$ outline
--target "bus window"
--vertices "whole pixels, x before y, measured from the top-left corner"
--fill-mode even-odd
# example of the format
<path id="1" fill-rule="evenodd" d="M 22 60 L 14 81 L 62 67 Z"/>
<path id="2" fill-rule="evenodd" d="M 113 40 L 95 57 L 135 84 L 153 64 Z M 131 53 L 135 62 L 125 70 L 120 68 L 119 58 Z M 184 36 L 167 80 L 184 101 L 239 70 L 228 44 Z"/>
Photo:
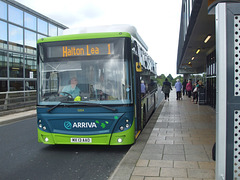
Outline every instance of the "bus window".
<path id="1" fill-rule="evenodd" d="M 75 97 L 63 99 L 63 88 L 70 85 L 71 78 L 76 77 L 78 82 L 76 86 L 80 89 L 79 96 L 82 101 L 90 101 L 94 103 L 109 104 L 121 104 L 128 103 L 132 102 L 130 92 L 131 94 L 130 87 L 131 87 L 129 78 L 128 74 L 129 68 L 126 60 L 122 59 L 99 59 L 88 61 L 90 60 L 78 60 L 69 58 L 63 62 L 50 61 L 48 60 L 45 62 L 40 62 L 41 66 L 41 70 L 40 89 L 41 94 L 40 103 L 45 105 L 52 104 L 56 104 L 64 100 L 73 101 Z"/>

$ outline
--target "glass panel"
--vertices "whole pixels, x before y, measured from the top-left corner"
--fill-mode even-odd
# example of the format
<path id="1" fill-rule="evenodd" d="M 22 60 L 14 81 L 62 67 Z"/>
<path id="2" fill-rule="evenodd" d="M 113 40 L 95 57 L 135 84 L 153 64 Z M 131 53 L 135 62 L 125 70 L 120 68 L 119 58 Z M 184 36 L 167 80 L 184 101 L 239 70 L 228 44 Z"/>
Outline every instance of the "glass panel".
<path id="1" fill-rule="evenodd" d="M 6 92 L 7 90 L 7 81 L 5 80 L 0 80 L 0 92 Z"/>
<path id="2" fill-rule="evenodd" d="M 23 75 L 23 55 L 16 53 L 9 53 L 9 67 L 10 77 L 21 77 L 22 79 Z"/>
<path id="3" fill-rule="evenodd" d="M 7 4 L 1 1 L 0 2 L 0 10 L 1 8 L 0 14 L 0 18 L 7 20 Z"/>
<path id="4" fill-rule="evenodd" d="M 47 22 L 40 19 L 38 19 L 38 32 L 42 33 L 47 35 L 48 33 L 48 27 Z"/>
<path id="5" fill-rule="evenodd" d="M 36 59 L 36 57 L 34 56 L 29 56 L 27 55 L 25 59 L 25 77 L 28 78 L 36 78 L 37 74 Z"/>
<path id="6" fill-rule="evenodd" d="M 38 35 L 37 40 L 43 38 L 48 37 L 40 34 L 39 34 Z"/>
<path id="7" fill-rule="evenodd" d="M 11 50 L 23 52 L 23 29 L 19 27 L 13 25 L 9 25 L 9 49 Z"/>
<path id="8" fill-rule="evenodd" d="M 49 24 L 49 36 L 57 36 L 57 27 L 51 24 Z"/>
<path id="9" fill-rule="evenodd" d="M 23 89 L 23 81 L 10 81 L 10 91 L 23 91 L 24 87 Z"/>
<path id="10" fill-rule="evenodd" d="M 20 10 L 10 5 L 9 6 L 9 21 L 10 21 L 19 25 L 23 26 L 23 11 Z"/>
<path id="11" fill-rule="evenodd" d="M 25 21 L 24 19 L 25 27 L 36 31 L 36 17 L 30 14 L 26 13 L 24 13 L 24 17 Z"/>
<path id="12" fill-rule="evenodd" d="M 109 104 L 119 104 L 130 103 L 130 89 L 129 80 L 127 74 L 128 68 L 126 60 L 120 59 L 103 59 L 89 60 L 73 61 L 69 60 L 57 62 L 53 62 L 49 61 L 45 63 L 41 64 L 41 76 L 40 87 L 42 87 L 41 92 L 42 94 L 41 101 L 45 101 L 46 104 L 51 103 L 56 103 L 64 99 L 66 102 L 67 100 L 72 101 L 79 97 L 83 101 L 90 101 L 94 103 Z"/>
<path id="13" fill-rule="evenodd" d="M 25 45 L 28 46 L 35 47 L 36 49 L 36 33 L 26 30 L 25 31 Z"/>
<path id="14" fill-rule="evenodd" d="M 63 32 L 64 30 L 60 28 L 58 28 L 58 36 L 64 35 L 63 34 Z"/>
<path id="15" fill-rule="evenodd" d="M 7 49 L 7 23 L 6 23 L 2 21 L 0 21 L 0 33 L 1 31 L 0 36 L 0 48 Z"/>
<path id="16" fill-rule="evenodd" d="M 25 31 L 25 52 L 31 54 L 36 54 L 36 33 L 26 30 Z"/>
<path id="17" fill-rule="evenodd" d="M 25 86 L 25 90 L 36 90 L 36 81 L 26 81 Z"/>
<path id="18" fill-rule="evenodd" d="M 0 77 L 7 77 L 7 53 L 3 51 L 0 51 Z"/>

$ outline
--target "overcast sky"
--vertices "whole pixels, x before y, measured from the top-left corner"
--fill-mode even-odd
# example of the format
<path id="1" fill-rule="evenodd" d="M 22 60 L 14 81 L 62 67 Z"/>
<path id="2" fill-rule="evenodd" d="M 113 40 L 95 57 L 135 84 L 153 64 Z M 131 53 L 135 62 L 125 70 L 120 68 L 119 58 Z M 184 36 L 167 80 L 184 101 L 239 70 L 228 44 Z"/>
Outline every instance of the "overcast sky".
<path id="1" fill-rule="evenodd" d="M 129 24 L 135 26 L 138 32 L 149 48 L 149 54 L 157 64 L 157 69 L 158 75 L 163 74 L 167 75 L 171 74 L 176 78 L 176 67 L 180 20 L 181 5 L 182 1 L 180 0 L 150 0 L 146 1 L 134 0 L 123 0 L 119 1 L 111 0 L 69 0 L 65 1 L 53 0 L 43 0 L 39 1 L 35 0 L 16 0 L 20 3 L 54 20 L 67 26 L 67 27 L 76 29 L 78 27 L 118 24 Z"/>

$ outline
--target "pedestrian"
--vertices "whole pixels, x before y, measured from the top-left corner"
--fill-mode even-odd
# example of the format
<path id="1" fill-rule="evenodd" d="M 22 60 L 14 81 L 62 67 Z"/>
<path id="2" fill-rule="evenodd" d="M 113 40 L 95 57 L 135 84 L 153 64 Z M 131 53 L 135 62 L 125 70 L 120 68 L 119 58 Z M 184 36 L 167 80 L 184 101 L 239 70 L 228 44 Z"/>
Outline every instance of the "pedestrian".
<path id="1" fill-rule="evenodd" d="M 141 97 L 144 97 L 146 93 L 146 87 L 143 80 L 141 80 Z"/>
<path id="2" fill-rule="evenodd" d="M 198 102 L 198 94 L 199 90 L 202 86 L 202 81 L 197 80 L 196 85 L 195 83 L 195 87 L 193 91 L 193 102 L 196 100 L 195 104 L 199 103 Z"/>
<path id="3" fill-rule="evenodd" d="M 180 100 L 181 96 L 181 93 L 182 85 L 179 79 L 175 80 L 177 81 L 175 84 L 176 91 L 177 95 L 177 100 Z"/>
<path id="4" fill-rule="evenodd" d="M 165 100 L 167 100 L 167 98 L 169 102 L 169 97 L 170 90 L 172 90 L 171 84 L 168 80 L 167 77 L 163 83 L 162 90 L 165 95 Z"/>
<path id="5" fill-rule="evenodd" d="M 192 84 L 191 80 L 188 80 L 188 82 L 186 86 L 186 90 L 189 98 L 191 98 Z"/>
<path id="6" fill-rule="evenodd" d="M 187 95 L 186 91 L 186 88 L 187 82 L 185 78 L 182 84 L 183 88 L 183 96 L 184 96 L 186 92 Z"/>

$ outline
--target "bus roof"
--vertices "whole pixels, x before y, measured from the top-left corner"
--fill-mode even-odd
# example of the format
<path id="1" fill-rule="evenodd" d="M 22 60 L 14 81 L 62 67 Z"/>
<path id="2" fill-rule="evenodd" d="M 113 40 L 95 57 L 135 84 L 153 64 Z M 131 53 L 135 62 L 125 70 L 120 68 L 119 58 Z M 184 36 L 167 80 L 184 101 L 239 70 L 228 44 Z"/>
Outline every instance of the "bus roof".
<path id="1" fill-rule="evenodd" d="M 78 34 L 87 33 L 92 33 L 109 32 L 126 32 L 130 34 L 136 39 L 137 39 L 140 44 L 147 50 L 148 50 L 148 48 L 146 44 L 138 33 L 136 28 L 134 26 L 126 24 L 115 24 L 113 25 L 106 25 L 98 26 L 84 27 L 76 29 L 73 30 L 76 32 L 80 33 Z M 64 34 L 68 34 L 72 32 L 73 31 L 72 29 L 68 29 L 64 31 Z"/>
<path id="2" fill-rule="evenodd" d="M 110 32 L 108 33 L 92 33 L 76 34 L 67 35 L 57 36 L 49 37 L 38 39 L 37 43 L 51 42 L 58 41 L 77 40 L 78 39 L 88 39 L 103 38 L 120 37 L 130 37 L 132 36 L 128 33 L 124 32 L 116 32 L 110 33 Z"/>
<path id="3" fill-rule="evenodd" d="M 135 27 L 130 25 L 108 25 L 104 26 L 88 27 L 79 28 L 78 30 L 74 29 L 75 30 L 71 29 L 65 30 L 64 33 L 66 35 L 60 36 L 59 36 L 44 38 L 38 40 L 38 43 L 56 41 L 61 41 L 77 39 L 88 39 L 99 38 L 118 37 L 134 37 L 148 52 L 148 48 L 147 46 L 138 33 Z M 72 34 L 70 33 L 74 31 L 80 34 Z"/>

